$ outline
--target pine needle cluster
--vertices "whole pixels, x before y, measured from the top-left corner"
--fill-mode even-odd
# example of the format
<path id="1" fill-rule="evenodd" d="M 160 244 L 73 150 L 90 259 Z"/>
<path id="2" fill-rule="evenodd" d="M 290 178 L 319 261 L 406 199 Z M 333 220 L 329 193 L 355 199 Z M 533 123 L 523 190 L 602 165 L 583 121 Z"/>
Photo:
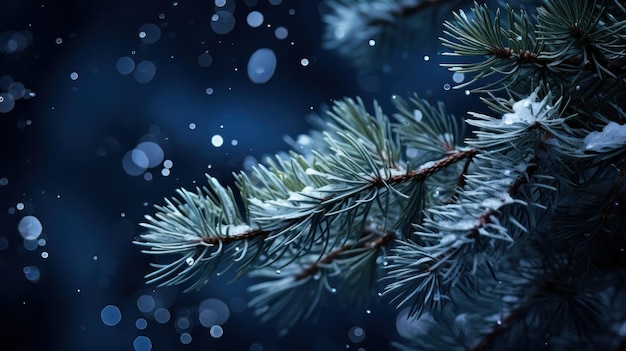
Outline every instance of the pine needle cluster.
<path id="1" fill-rule="evenodd" d="M 237 278 L 246 275 L 261 280 L 250 287 L 250 307 L 263 319 L 287 328 L 316 315 L 326 298 L 340 298 L 355 306 L 373 290 L 396 307 L 410 307 L 407 318 L 422 325 L 425 335 L 393 343 L 400 350 L 572 350 L 618 350 L 626 348 L 626 115 L 625 111 L 626 9 L 619 1 L 548 0 L 531 12 L 507 6 L 494 10 L 476 2 L 470 11 L 456 11 L 445 24 L 441 41 L 454 61 L 444 66 L 474 77 L 456 88 L 469 88 L 493 111 L 489 114 L 470 112 L 464 122 L 447 112 L 443 103 L 433 103 L 418 96 L 391 97 L 397 111 L 388 117 L 375 101 L 370 110 L 360 98 L 338 100 L 319 122 L 322 128 L 299 140 L 289 154 L 268 159 L 249 172 L 235 173 L 236 192 L 209 176 L 207 185 L 193 190 L 181 189 L 142 224 L 146 231 L 135 241 L 146 253 L 164 257 L 147 277 L 151 283 L 199 288 L 213 275 L 234 269 Z M 382 12 L 365 11 L 349 22 L 396 21 Z M 349 3 L 337 2 L 337 13 L 345 12 Z M 436 3 L 402 1 L 393 6 Z M 364 1 L 356 1 L 358 8 L 366 6 Z"/>

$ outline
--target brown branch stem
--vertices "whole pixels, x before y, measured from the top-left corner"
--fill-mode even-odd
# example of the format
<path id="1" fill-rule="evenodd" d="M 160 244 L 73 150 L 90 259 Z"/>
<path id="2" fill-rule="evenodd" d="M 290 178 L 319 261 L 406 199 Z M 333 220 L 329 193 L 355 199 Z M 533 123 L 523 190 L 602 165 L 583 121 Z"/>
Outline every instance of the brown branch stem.
<path id="1" fill-rule="evenodd" d="M 323 258 L 306 268 L 296 275 L 294 277 L 294 281 L 298 281 L 315 274 L 319 270 L 321 265 L 330 263 L 343 253 L 351 249 L 355 248 L 355 244 L 346 244 L 324 256 Z M 373 240 L 364 242 L 356 247 L 364 248 L 372 250 L 376 250 L 386 245 L 394 239 L 394 235 L 392 232 L 388 232 L 381 236 L 380 236 Z"/>
<path id="2" fill-rule="evenodd" d="M 197 242 L 202 242 L 206 244 L 215 245 L 220 242 L 226 245 L 235 242 L 254 239 L 259 237 L 264 238 L 268 236 L 271 232 L 260 229 L 254 229 L 249 231 L 242 233 L 234 235 L 221 236 L 213 237 L 203 237 L 202 240 L 197 240 Z"/>

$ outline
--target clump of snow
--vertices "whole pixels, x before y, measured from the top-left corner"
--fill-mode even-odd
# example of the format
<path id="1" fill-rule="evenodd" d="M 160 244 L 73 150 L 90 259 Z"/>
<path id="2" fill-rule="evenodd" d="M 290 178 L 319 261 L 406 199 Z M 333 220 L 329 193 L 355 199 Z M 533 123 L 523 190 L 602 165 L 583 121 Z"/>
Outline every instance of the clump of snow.
<path id="1" fill-rule="evenodd" d="M 437 225 L 443 228 L 450 230 L 466 231 L 469 230 L 474 229 L 477 224 L 475 219 L 464 219 L 462 220 L 453 221 L 447 220 L 441 220 L 437 222 Z"/>
<path id="2" fill-rule="evenodd" d="M 494 198 L 489 198 L 482 201 L 481 205 L 485 207 L 493 210 L 497 210 L 502 206 L 506 204 L 514 203 L 514 199 L 507 193 L 502 193 L 501 196 Z"/>
<path id="3" fill-rule="evenodd" d="M 622 125 L 615 122 L 610 122 L 605 126 L 601 132 L 594 131 L 588 134 L 584 139 L 584 149 L 588 151 L 607 152 L 620 147 L 626 144 L 626 124 Z"/>
<path id="4" fill-rule="evenodd" d="M 541 120 L 552 108 L 547 102 L 548 97 L 545 97 L 542 101 L 537 101 L 537 93 L 534 92 L 527 97 L 514 103 L 512 107 L 513 111 L 512 113 L 505 113 L 502 118 L 502 123 L 506 125 L 511 125 L 516 123 L 520 123 L 528 125 L 534 124 L 537 120 Z"/>

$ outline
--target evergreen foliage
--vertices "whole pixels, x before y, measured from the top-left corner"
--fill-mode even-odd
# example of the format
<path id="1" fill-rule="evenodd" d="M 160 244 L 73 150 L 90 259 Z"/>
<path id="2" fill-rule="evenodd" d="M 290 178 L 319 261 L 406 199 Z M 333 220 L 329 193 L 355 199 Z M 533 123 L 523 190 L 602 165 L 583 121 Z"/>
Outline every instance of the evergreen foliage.
<path id="1" fill-rule="evenodd" d="M 234 268 L 238 277 L 245 275 L 262 279 L 250 288 L 254 313 L 287 329 L 304 318 L 314 317 L 323 301 L 334 294 L 354 305 L 371 291 L 379 291 L 398 307 L 410 306 L 409 317 L 427 333 L 393 344 L 401 350 L 573 350 L 618 350 L 626 348 L 626 187 L 625 77 L 626 51 L 626 8 L 619 1 L 547 0 L 532 13 L 506 6 L 494 11 L 476 2 L 470 12 L 456 11 L 444 25 L 442 44 L 451 50 L 448 55 L 463 62 L 445 64 L 451 70 L 473 75 L 473 79 L 457 88 L 471 88 L 492 111 L 491 115 L 471 112 L 465 123 L 473 134 L 467 138 L 463 125 L 439 103 L 433 104 L 417 96 L 391 98 L 397 111 L 389 118 L 375 102 L 371 113 L 362 100 L 347 98 L 336 102 L 319 123 L 323 129 L 309 134 L 309 144 L 292 142 L 294 149 L 286 156 L 278 156 L 256 166 L 252 172 L 234 174 L 241 201 L 236 200 L 234 192 L 209 176 L 207 186 L 192 191 L 181 189 L 141 225 L 147 230 L 135 241 L 148 253 L 174 259 L 157 264 L 147 280 L 161 285 L 184 284 L 189 289 L 200 288 L 212 276 Z M 393 2 L 340 1 L 334 5 L 339 14 L 356 5 L 351 24 L 378 21 L 395 26 L 396 19 L 372 10 Z M 429 11 L 442 4 L 437 1 L 399 1 L 394 6 L 425 4 Z M 371 37 L 346 30 L 346 42 Z M 381 42 L 395 32 L 390 29 Z"/>
<path id="2" fill-rule="evenodd" d="M 390 64 L 397 59 L 407 59 L 414 50 L 432 42 L 431 38 L 439 34 L 441 30 L 441 25 L 451 12 L 471 2 L 466 0 L 325 0 L 325 12 L 322 19 L 326 25 L 323 46 L 328 49 L 333 49 L 343 56 L 349 59 L 356 65 L 363 68 L 374 68 L 382 64 Z M 517 0 L 518 6 L 529 6 L 539 3 L 539 0 Z M 503 0 L 487 0 L 490 3 L 503 5 Z"/>

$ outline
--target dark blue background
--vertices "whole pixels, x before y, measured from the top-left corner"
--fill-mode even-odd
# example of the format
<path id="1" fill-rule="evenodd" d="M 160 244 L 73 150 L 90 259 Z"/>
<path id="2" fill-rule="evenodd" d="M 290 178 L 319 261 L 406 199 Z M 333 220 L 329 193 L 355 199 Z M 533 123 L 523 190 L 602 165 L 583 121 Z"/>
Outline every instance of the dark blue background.
<path id="1" fill-rule="evenodd" d="M 214 1 L 179 1 L 177 7 L 170 1 L 50 1 L 0 0 L 0 31 L 28 31 L 33 38 L 21 53 L 0 54 L 0 76 L 9 75 L 37 94 L 34 98 L 18 100 L 11 112 L 0 114 L 0 177 L 9 180 L 0 190 L 0 350 L 13 343 L 16 350 L 133 350 L 133 341 L 139 334 L 151 338 L 154 350 L 249 350 L 253 342 L 267 350 L 306 350 L 385 349 L 395 334 L 395 311 L 384 300 L 348 310 L 332 305 L 324 308 L 317 322 L 304 322 L 281 338 L 271 324 L 264 325 L 248 310 L 232 312 L 221 338 L 212 338 L 207 329 L 197 323 L 189 332 L 194 338 L 188 346 L 181 343 L 174 325 L 177 311 L 196 308 L 204 298 L 219 298 L 233 307 L 248 299 L 246 279 L 228 285 L 229 277 L 216 277 L 199 292 L 184 294 L 176 288 L 156 289 L 143 283 L 152 258 L 139 253 L 139 248 L 131 243 L 142 230 L 138 225 L 145 213 L 153 213 L 152 204 L 160 204 L 179 187 L 191 187 L 204 181 L 207 172 L 232 185 L 231 172 L 242 169 L 246 155 L 261 158 L 288 148 L 282 137 L 307 132 L 306 116 L 337 98 L 361 96 L 369 105 L 377 98 L 390 115 L 390 95 L 412 92 L 449 101 L 451 110 L 461 116 L 471 100 L 460 92 L 444 91 L 443 83 L 452 83 L 451 74 L 438 66 L 437 44 L 427 44 L 404 60 L 395 61 L 386 74 L 378 68 L 363 72 L 335 53 L 321 48 L 323 28 L 318 1 L 284 1 L 278 5 L 236 1 L 236 27 L 226 35 L 215 34 L 208 23 L 215 10 Z M 174 165 L 169 176 L 161 176 L 160 167 L 150 169 L 152 181 L 125 173 L 121 158 L 147 134 L 152 134 Z M 252 84 L 246 73 L 247 59 L 261 46 L 274 50 L 278 63 L 274 77 L 265 84 Z M 152 61 L 158 66 L 154 79 L 144 85 L 116 71 L 116 61 L 123 56 Z M 24 215 L 34 215 L 42 222 L 45 245 L 27 251 L 16 227 Z M 173 314 L 169 323 L 159 324 L 137 309 L 136 299 L 148 293 Z M 153 44 L 142 43 L 137 34 L 140 26 L 150 22 L 162 27 L 161 39 Z M 123 320 L 111 328 L 101 321 L 100 311 L 109 304 L 120 308 Z M 266 18 L 261 28 L 250 28 L 244 19 L 251 10 L 261 11 Z M 356 344 L 349 341 L 348 330 L 355 325 L 365 328 L 366 340 Z M 41 272 L 37 282 L 28 281 L 22 269 L 35 265 Z M 357 77 L 365 75 L 378 79 L 378 86 L 362 88 Z M 200 67 L 196 58 L 207 50 L 214 60 L 209 67 Z M 278 41 L 273 32 L 278 25 L 289 30 L 288 38 Z M 222 147 L 211 146 L 210 137 L 220 133 L 225 141 Z M 149 320 L 144 331 L 135 327 L 137 317 Z M 299 62 L 306 57 L 311 63 L 304 68 Z M 72 72 L 80 74 L 77 80 L 69 79 Z"/>

